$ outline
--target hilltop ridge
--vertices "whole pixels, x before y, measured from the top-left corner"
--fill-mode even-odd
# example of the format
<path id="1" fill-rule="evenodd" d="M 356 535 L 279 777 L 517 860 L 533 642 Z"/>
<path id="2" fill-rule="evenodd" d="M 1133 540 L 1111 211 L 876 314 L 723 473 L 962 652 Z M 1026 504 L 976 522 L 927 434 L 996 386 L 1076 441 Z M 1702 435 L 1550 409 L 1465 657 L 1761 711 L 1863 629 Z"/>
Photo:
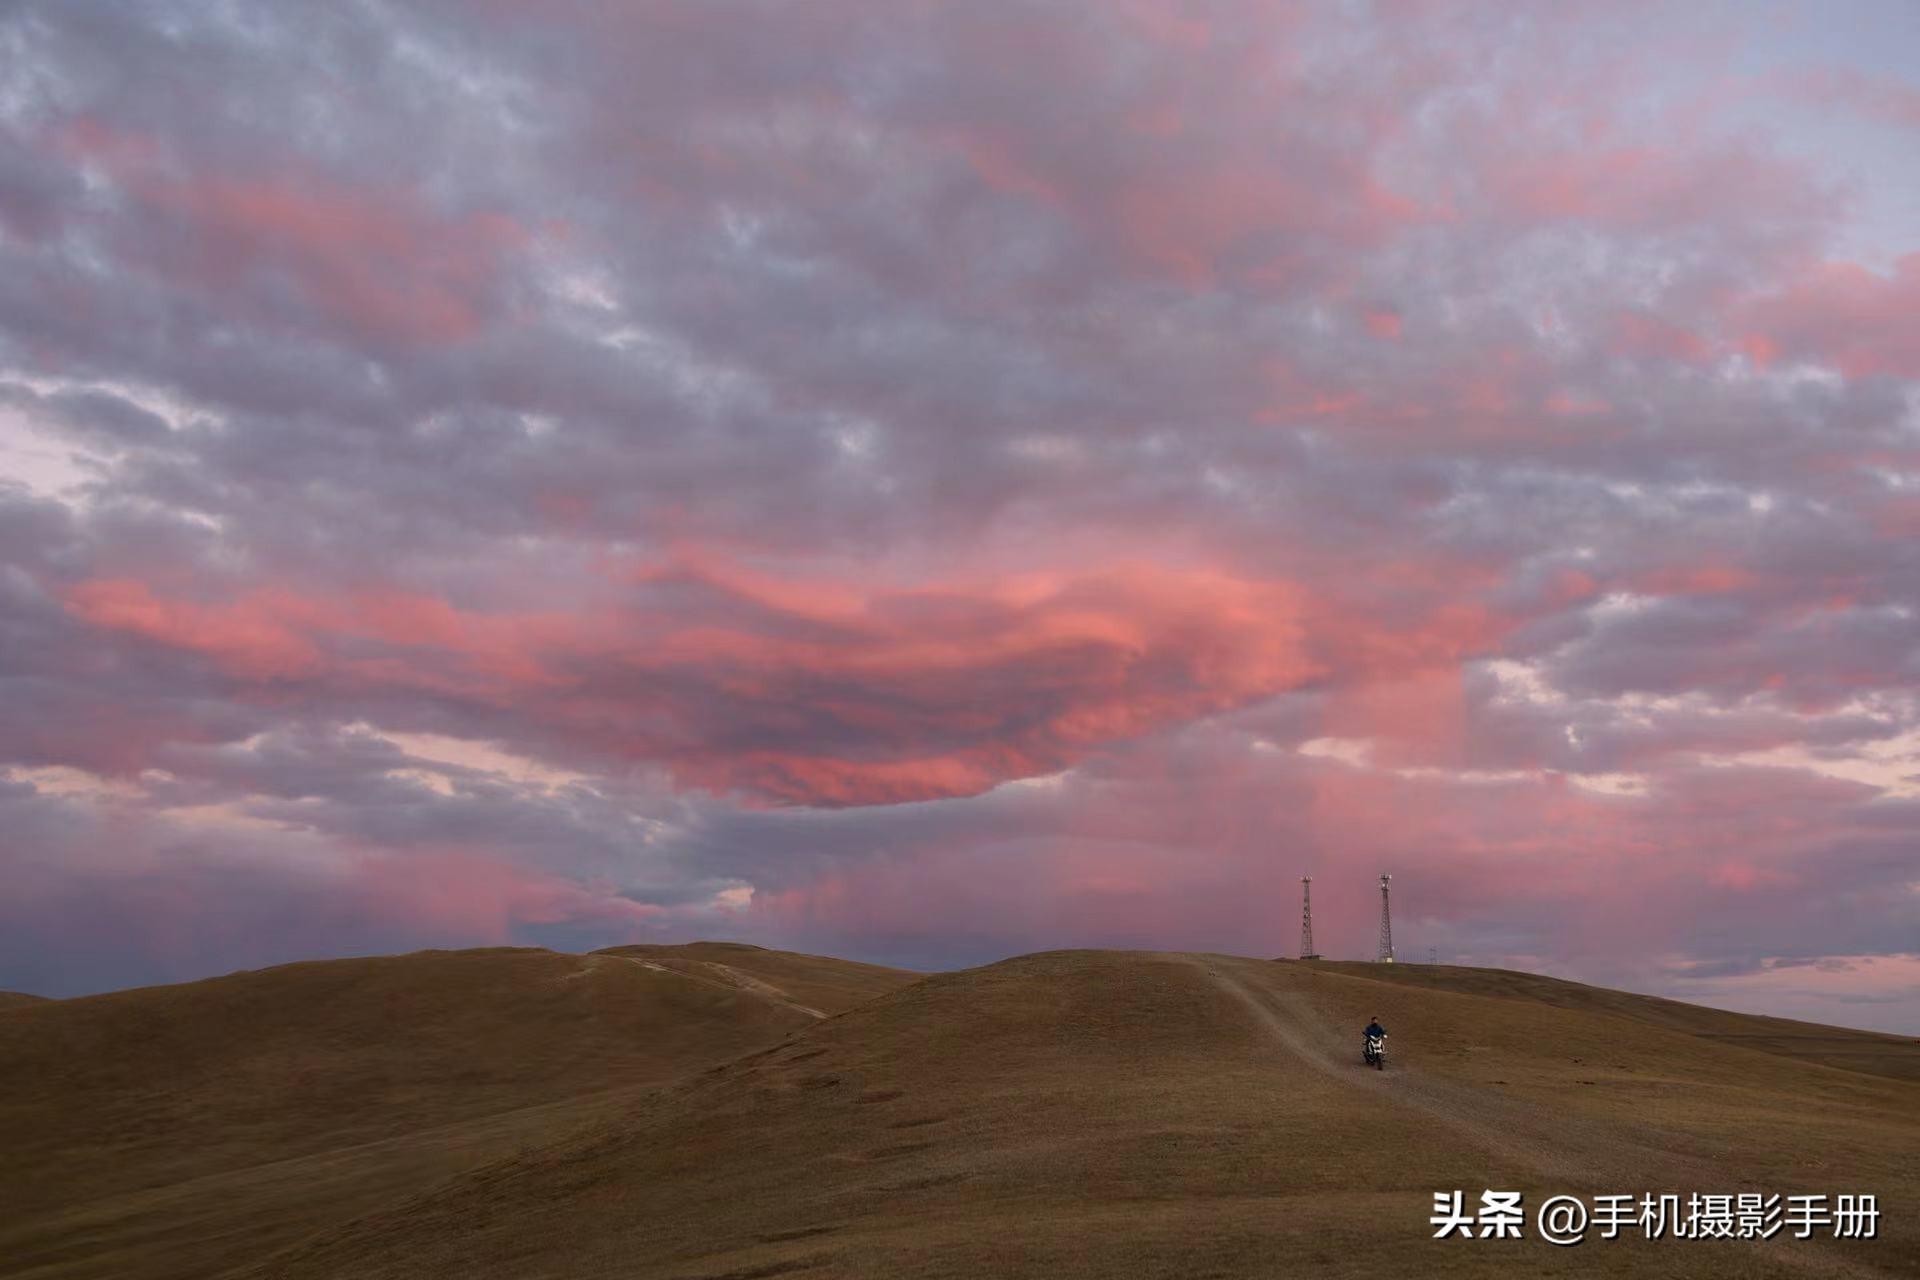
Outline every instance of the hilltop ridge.
<path id="1" fill-rule="evenodd" d="M 1808 1189 L 1807 1151 L 1890 1199 L 1913 1191 L 1916 1177 L 1898 1155 L 1920 1136 L 1920 1098 L 1902 1081 L 1726 1044 L 1653 1022 L 1609 998 L 1588 1009 L 1562 988 L 1555 1003 L 1324 967 L 1185 953 L 1066 951 L 1024 956 L 903 986 L 784 1042 L 652 1094 L 632 1110 L 306 1243 L 253 1276 L 457 1277 L 1026 1276 L 1358 1274 L 1447 1263 L 1449 1274 L 1474 1275 L 1514 1260 L 1496 1252 L 1434 1254 L 1426 1221 L 1434 1189 L 1508 1187 L 1533 1191 Z M 1867 1249 L 1781 1241 L 1776 1249 L 1698 1241 L 1681 1250 L 1624 1242 L 1575 1254 L 1527 1241 L 1526 1264 L 1540 1274 L 1698 1275 L 1703 1264 L 1741 1275 L 1896 1274 L 1920 1244 L 1902 1224 Z M 1374 1012 L 1393 1029 L 1391 1070 L 1371 1073 L 1358 1065 L 1357 1029 Z M 1912 1046 L 1858 1032 L 1880 1052 L 1899 1057 Z M 1502 977 L 1465 971 L 1457 986 L 1501 985 Z"/>
<path id="2" fill-rule="evenodd" d="M 71 1087 L 45 1077 L 8 1094 L 27 1139 L 0 1172 L 0 1273 L 53 1277 L 416 1280 L 721 1280 L 725 1277 L 1343 1275 L 1416 1268 L 1448 1275 L 1499 1274 L 1519 1257 L 1535 1275 L 1901 1275 L 1920 1263 L 1920 1226 L 1889 1212 L 1875 1241 L 1618 1241 L 1561 1251 L 1534 1240 L 1437 1252 L 1426 1221 L 1435 1190 L 1875 1192 L 1890 1206 L 1920 1194 L 1920 1091 L 1913 1083 L 1920 1047 L 1898 1038 L 1714 1011 L 1507 971 L 1260 960 L 1202 953 L 1050 951 L 932 976 L 727 943 L 563 954 L 522 948 L 326 962 L 31 1008 L 0 1018 L 0 1083 L 93 1055 Z M 1388 1071 L 1359 1066 L 1358 1027 L 1377 1012 L 1392 1031 Z M 245 1053 L 202 1053 L 206 1028 L 226 1026 Z M 85 1136 L 76 1155 L 54 1141 L 64 1125 Z"/>

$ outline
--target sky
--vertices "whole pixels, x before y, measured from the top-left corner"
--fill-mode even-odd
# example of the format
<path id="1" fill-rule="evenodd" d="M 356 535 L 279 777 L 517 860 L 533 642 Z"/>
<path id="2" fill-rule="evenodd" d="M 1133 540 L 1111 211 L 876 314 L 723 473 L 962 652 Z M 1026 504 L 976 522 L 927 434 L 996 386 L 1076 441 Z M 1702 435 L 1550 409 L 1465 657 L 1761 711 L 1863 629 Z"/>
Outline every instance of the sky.
<path id="1" fill-rule="evenodd" d="M 932 969 L 1067 946 L 1296 952 L 1301 876 L 1313 875 L 1319 951 L 1373 957 L 1380 873 L 1391 873 L 1400 958 L 1514 967 L 1740 1009 L 1920 1034 L 1920 9 L 1887 4 L 1007 3 L 496 0 L 248 4 L 26 0 L 0 8 L 0 987 L 64 996 L 324 956 L 501 944 L 570 948 L 715 937 Z"/>

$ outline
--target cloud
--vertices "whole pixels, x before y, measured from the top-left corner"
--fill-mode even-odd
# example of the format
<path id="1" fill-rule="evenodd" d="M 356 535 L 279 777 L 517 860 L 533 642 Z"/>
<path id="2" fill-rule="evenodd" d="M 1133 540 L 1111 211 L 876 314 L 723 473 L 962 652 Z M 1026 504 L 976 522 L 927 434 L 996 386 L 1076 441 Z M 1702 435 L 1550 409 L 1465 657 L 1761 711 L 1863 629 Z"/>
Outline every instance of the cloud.
<path id="1" fill-rule="evenodd" d="M 1792 359 L 1833 367 L 1849 377 L 1893 376 L 1908 379 L 1920 376 L 1920 323 L 1914 319 L 1920 299 L 1920 252 L 1899 257 L 1888 277 L 1851 263 L 1826 263 L 1787 284 L 1782 290 L 1756 298 L 1745 308 L 1743 343 L 1763 364 Z"/>
<path id="2" fill-rule="evenodd" d="M 218 675 L 307 708 L 417 699 L 474 719 L 504 715 L 598 757 L 603 766 L 634 757 L 661 763 L 688 783 L 765 799 L 822 804 L 869 803 L 975 793 L 1007 779 L 1056 770 L 1096 747 L 1279 692 L 1328 671 L 1302 617 L 1308 603 L 1288 584 L 1243 581 L 1214 571 L 1114 565 L 1072 576 L 1041 574 L 879 591 L 858 582 L 789 581 L 713 565 L 673 564 L 639 573 L 630 590 L 597 614 L 533 615 L 461 612 L 442 599 L 377 590 L 323 599 L 271 588 L 220 604 L 158 598 L 141 580 L 86 579 L 65 590 L 65 609 L 85 625 L 204 659 Z"/>
<path id="3" fill-rule="evenodd" d="M 1861 168 L 1820 142 L 1841 118 L 1898 124 L 1917 87 L 1860 59 L 1827 66 L 1732 8 L 1512 11 L 1473 6 L 1205 5 L 516 4 L 404 7 L 21 4 L 0 20 L 0 757 L 11 812 L 0 906 L 28 939 L 0 955 L 0 985 L 69 989 L 431 940 L 597 942 L 709 932 L 938 965 L 1070 942 L 1287 950 L 1296 875 L 1316 869 L 1331 936 L 1366 937 L 1373 875 L 1406 885 L 1409 936 L 1458 957 L 1808 1010 L 1822 997 L 1786 978 L 1799 960 L 1849 957 L 1818 992 L 1875 992 L 1912 932 L 1920 485 L 1914 245 L 1888 240 L 1911 162 Z"/>
<path id="4" fill-rule="evenodd" d="M 292 322 L 297 307 L 330 334 L 359 333 L 374 341 L 451 342 L 471 338 L 483 327 L 506 253 L 525 246 L 527 232 L 504 214 L 478 212 L 436 217 L 415 189 L 358 185 L 296 168 L 232 173 L 195 166 L 174 155 L 164 139 L 118 131 L 82 114 L 45 142 L 70 162 L 112 184 L 121 201 L 116 217 L 127 240 L 122 256 L 161 274 L 182 292 L 215 292 L 228 312 L 261 323 Z"/>

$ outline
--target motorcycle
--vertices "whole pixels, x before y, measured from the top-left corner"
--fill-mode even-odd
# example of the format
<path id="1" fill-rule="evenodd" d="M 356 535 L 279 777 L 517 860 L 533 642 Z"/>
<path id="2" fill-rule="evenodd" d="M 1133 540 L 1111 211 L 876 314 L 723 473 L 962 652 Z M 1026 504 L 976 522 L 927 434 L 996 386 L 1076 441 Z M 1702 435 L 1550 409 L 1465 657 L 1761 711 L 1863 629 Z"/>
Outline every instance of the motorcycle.
<path id="1" fill-rule="evenodd" d="M 1384 1070 L 1385 1035 L 1366 1036 L 1363 1051 L 1363 1059 L 1366 1065 L 1372 1066 L 1377 1070 Z"/>

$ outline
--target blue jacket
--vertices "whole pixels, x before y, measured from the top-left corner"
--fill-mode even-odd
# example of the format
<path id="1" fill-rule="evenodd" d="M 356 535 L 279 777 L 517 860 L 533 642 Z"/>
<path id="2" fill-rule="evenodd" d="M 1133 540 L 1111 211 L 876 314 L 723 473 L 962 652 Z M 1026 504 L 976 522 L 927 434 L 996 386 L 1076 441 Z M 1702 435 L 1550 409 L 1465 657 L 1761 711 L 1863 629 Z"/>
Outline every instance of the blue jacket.
<path id="1" fill-rule="evenodd" d="M 1380 1036 L 1384 1037 L 1386 1033 L 1382 1027 L 1376 1022 L 1369 1024 L 1364 1033 L 1367 1037 Z"/>

